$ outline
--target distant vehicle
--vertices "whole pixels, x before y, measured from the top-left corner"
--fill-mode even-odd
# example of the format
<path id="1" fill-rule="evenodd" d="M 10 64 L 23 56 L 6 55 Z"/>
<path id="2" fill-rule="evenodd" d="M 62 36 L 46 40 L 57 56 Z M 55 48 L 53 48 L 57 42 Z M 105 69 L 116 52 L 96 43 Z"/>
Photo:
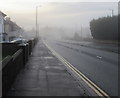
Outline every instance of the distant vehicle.
<path id="1" fill-rule="evenodd" d="M 20 38 L 16 39 L 10 42 L 13 43 L 17 43 L 21 44 L 25 44 L 29 41 L 27 39 L 23 39 Z"/>

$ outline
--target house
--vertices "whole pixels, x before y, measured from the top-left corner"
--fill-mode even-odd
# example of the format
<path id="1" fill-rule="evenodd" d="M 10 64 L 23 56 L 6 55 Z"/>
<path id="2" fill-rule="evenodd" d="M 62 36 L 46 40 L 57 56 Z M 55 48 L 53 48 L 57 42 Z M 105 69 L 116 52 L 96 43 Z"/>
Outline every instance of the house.
<path id="1" fill-rule="evenodd" d="M 0 11 L 0 33 L 4 33 L 4 17 L 7 15 L 5 14 L 4 13 Z"/>
<path id="2" fill-rule="evenodd" d="M 5 41 L 10 41 L 16 39 L 14 38 L 18 38 L 21 34 L 22 30 L 22 28 L 18 26 L 15 22 L 11 21 L 12 20 L 8 17 L 7 16 L 7 15 L 0 11 L 0 42 Z"/>
<path id="3" fill-rule="evenodd" d="M 5 31 L 4 26 L 4 19 L 6 15 L 7 17 L 7 15 L 0 11 L 0 42 L 3 41 L 8 40 L 7 33 L 5 33 L 5 32 L 4 29 Z"/>
<path id="4" fill-rule="evenodd" d="M 4 25 L 4 29 L 5 31 L 8 35 L 10 41 L 15 39 L 15 38 L 20 36 L 20 32 L 19 32 L 21 28 L 15 23 L 11 21 L 9 17 L 6 17 L 5 20 Z"/>

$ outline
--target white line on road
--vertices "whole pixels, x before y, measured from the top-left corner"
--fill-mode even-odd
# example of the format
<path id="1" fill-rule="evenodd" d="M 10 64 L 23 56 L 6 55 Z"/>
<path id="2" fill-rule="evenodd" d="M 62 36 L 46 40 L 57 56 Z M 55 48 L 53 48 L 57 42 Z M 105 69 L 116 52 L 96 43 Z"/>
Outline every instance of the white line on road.
<path id="1" fill-rule="evenodd" d="M 97 58 L 102 59 L 102 57 L 100 56 L 96 56 Z"/>

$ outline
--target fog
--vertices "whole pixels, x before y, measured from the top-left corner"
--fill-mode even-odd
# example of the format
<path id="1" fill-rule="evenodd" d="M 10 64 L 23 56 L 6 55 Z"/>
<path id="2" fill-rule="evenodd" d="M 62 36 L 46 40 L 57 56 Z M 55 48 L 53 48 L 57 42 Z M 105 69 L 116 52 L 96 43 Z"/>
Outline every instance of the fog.
<path id="1" fill-rule="evenodd" d="M 23 3 L 23 2 L 19 4 L 19 3 L 9 2 L 8 5 L 9 5 L 13 7 L 8 8 L 2 7 L 1 10 L 6 13 L 10 18 L 11 16 L 11 20 L 15 21 L 16 23 L 27 31 L 28 32 L 22 35 L 31 36 L 35 36 L 35 32 L 36 12 L 36 6 L 40 5 L 42 6 L 38 7 L 38 15 L 39 35 L 42 36 L 53 37 L 58 39 L 64 36 L 70 37 L 74 37 L 73 36 L 76 31 L 81 37 L 91 37 L 89 23 L 92 19 L 96 19 L 100 17 L 112 16 L 111 15 L 111 9 L 115 10 L 114 11 L 114 15 L 116 15 L 118 12 L 118 3 L 116 2 L 58 2 L 40 3 L 33 3 L 29 2 Z M 15 5 L 13 6 L 11 5 Z"/>

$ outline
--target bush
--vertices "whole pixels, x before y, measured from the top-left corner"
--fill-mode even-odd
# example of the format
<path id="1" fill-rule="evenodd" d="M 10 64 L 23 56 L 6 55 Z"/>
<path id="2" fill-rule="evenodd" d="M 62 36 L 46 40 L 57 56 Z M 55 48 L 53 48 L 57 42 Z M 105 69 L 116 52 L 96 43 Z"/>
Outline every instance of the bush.
<path id="1" fill-rule="evenodd" d="M 90 25 L 91 35 L 92 35 L 94 39 L 101 40 L 118 40 L 119 39 L 118 36 L 118 16 L 115 16 L 111 17 L 103 17 L 95 20 L 94 18 L 90 23 Z"/>

